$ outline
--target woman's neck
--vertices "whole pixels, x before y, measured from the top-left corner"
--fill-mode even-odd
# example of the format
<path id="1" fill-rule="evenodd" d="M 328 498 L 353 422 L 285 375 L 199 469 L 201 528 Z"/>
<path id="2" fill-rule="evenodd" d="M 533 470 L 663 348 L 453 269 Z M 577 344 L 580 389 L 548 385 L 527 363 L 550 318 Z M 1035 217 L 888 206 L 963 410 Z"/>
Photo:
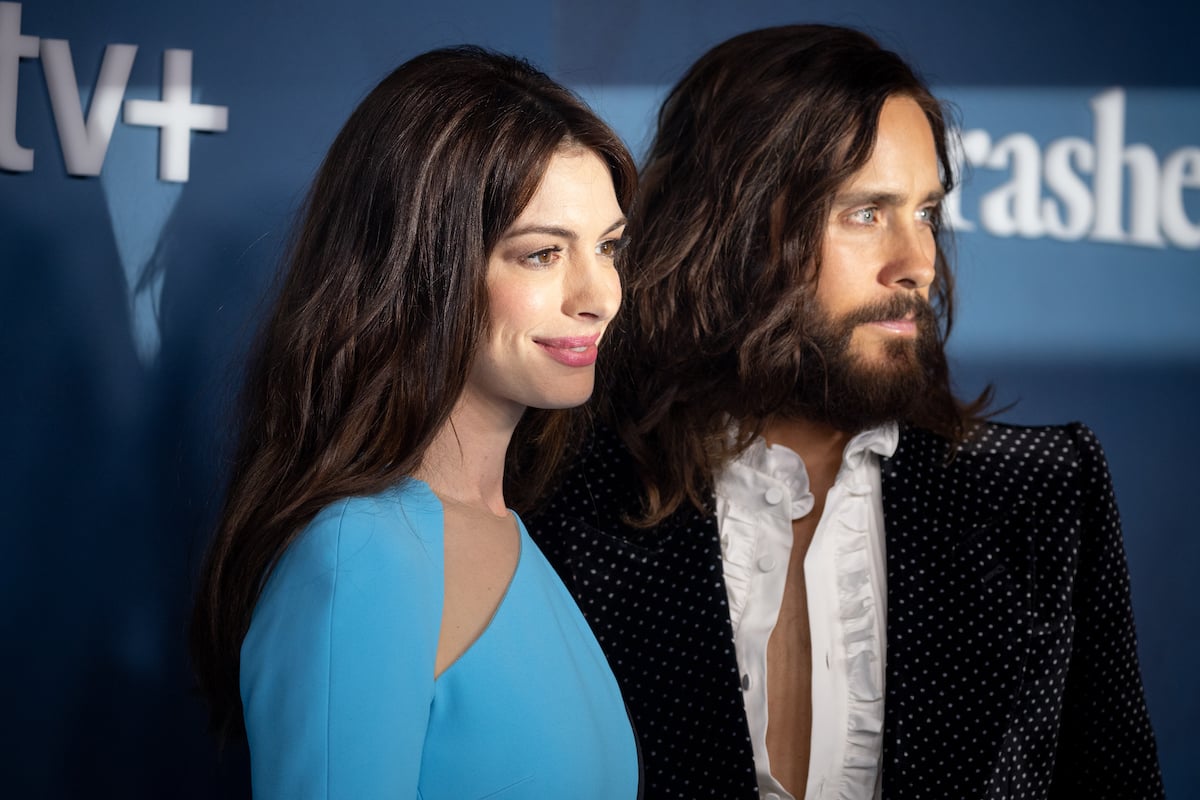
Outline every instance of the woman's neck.
<path id="1" fill-rule="evenodd" d="M 508 514 L 503 494 L 503 479 L 506 453 L 514 431 L 524 409 L 510 406 L 500 408 L 465 393 L 456 405 L 449 418 L 435 436 L 414 476 L 428 484 L 439 497 L 466 507 L 500 516 Z"/>

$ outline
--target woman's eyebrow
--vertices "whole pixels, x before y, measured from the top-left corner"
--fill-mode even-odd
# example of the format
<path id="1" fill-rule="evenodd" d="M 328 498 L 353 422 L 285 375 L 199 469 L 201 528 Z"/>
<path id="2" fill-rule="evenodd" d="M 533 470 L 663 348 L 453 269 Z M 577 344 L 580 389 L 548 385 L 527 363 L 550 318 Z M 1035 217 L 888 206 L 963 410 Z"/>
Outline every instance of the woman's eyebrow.
<path id="1" fill-rule="evenodd" d="M 570 229 L 558 226 L 533 224 L 513 229 L 507 232 L 503 238 L 507 239 L 528 234 L 538 234 L 555 236 L 572 240 L 576 240 L 580 237 L 576 232 Z M 627 220 L 623 216 L 603 231 L 601 235 L 605 235 L 626 224 Z"/>

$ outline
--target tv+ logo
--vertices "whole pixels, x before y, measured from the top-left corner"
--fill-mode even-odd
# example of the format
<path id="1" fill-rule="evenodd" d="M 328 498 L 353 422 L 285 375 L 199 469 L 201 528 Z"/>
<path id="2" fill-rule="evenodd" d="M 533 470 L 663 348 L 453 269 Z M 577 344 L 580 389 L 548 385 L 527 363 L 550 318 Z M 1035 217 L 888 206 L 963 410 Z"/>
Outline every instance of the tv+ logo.
<path id="1" fill-rule="evenodd" d="M 62 39 L 41 38 L 21 33 L 21 3 L 0 2 L 0 169 L 21 173 L 33 170 L 35 150 L 21 146 L 16 137 L 18 78 L 21 58 L 41 60 L 67 173 L 78 176 L 99 176 L 122 104 L 125 124 L 160 128 L 159 177 L 163 181 L 186 182 L 189 177 L 191 131 L 224 132 L 228 126 L 228 107 L 192 102 L 192 50 L 172 49 L 164 50 L 161 100 L 123 99 L 138 47 L 128 44 L 108 44 L 85 119 L 69 43 Z"/>

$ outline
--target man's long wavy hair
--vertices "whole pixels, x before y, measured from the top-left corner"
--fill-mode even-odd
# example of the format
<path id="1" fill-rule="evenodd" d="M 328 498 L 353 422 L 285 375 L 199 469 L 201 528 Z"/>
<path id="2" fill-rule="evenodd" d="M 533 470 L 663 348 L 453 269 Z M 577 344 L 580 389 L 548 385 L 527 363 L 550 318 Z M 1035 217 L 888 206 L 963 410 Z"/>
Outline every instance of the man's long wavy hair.
<path id="1" fill-rule="evenodd" d="M 619 204 L 628 211 L 637 180 L 635 164 L 618 137 L 575 96 L 523 61 L 476 48 L 462 47 L 430 52 L 410 60 L 384 79 L 358 106 L 334 141 L 310 190 L 277 297 L 248 368 L 232 477 L 216 533 L 202 570 L 191 630 L 193 660 L 201 689 L 210 702 L 213 728 L 223 738 L 241 733 L 243 722 L 238 683 L 240 649 L 261 589 L 273 565 L 303 527 L 322 507 L 343 497 L 376 493 L 411 476 L 462 392 L 476 348 L 489 327 L 485 275 L 490 252 L 531 199 L 552 156 L 565 146 L 590 149 L 609 167 Z M 525 415 L 509 453 L 529 457 L 516 467 L 533 484 L 548 475 L 570 435 L 570 414 L 545 411 Z"/>
<path id="2" fill-rule="evenodd" d="M 630 515 L 635 524 L 653 526 L 688 500 L 701 510 L 709 506 L 714 473 L 752 441 L 772 416 L 789 407 L 798 384 L 807 331 L 801 310 L 817 279 L 825 225 L 836 191 L 871 158 L 881 108 L 890 96 L 908 96 L 922 108 L 932 129 L 943 187 L 948 193 L 954 183 L 943 107 L 903 60 L 860 32 L 835 26 L 805 25 L 757 30 L 726 41 L 705 54 L 670 93 L 661 110 L 656 135 L 642 173 L 636 213 L 631 221 L 624 307 L 603 368 L 604 413 L 632 453 L 647 490 L 641 514 Z M 990 401 L 987 392 L 972 403 L 960 403 L 953 394 L 943 348 L 953 320 L 953 280 L 945 256 L 946 232 L 941 231 L 930 299 L 938 320 L 938 358 L 927 369 L 928 394 L 907 422 L 958 442 Z M 731 421 L 739 435 L 730 442 Z"/>

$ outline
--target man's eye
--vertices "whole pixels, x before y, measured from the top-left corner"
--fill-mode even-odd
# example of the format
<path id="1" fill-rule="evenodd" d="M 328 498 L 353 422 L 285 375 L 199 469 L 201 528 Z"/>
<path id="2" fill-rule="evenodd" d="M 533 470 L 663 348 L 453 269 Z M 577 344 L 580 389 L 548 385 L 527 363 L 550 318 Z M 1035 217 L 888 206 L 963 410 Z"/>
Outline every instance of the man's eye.
<path id="1" fill-rule="evenodd" d="M 851 216 L 854 221 L 865 224 L 870 224 L 876 222 L 877 208 L 870 207 L 857 210 Z"/>

